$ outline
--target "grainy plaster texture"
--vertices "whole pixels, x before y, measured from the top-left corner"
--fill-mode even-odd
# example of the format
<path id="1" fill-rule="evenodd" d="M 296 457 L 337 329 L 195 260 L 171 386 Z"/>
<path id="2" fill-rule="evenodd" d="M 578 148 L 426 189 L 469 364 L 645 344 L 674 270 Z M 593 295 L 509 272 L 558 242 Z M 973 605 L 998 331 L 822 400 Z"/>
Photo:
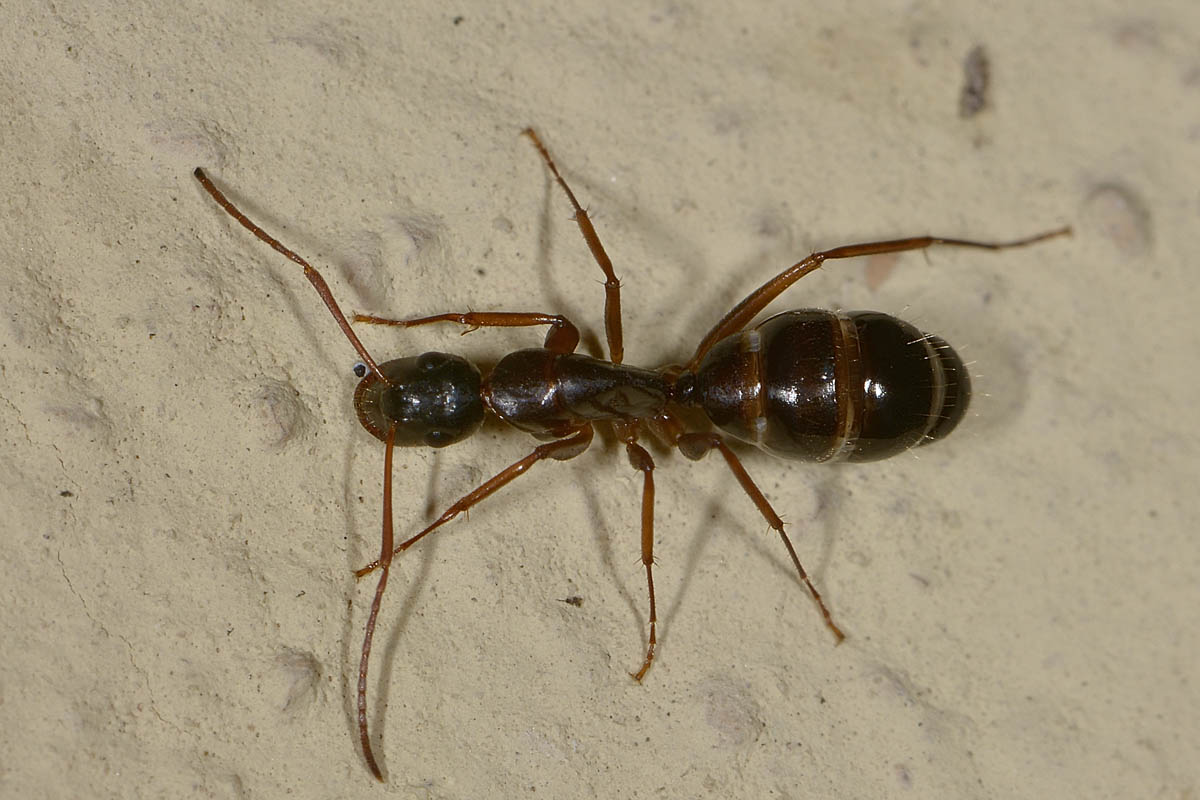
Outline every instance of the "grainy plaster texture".
<path id="1" fill-rule="evenodd" d="M 0 796 L 7 798 L 497 798 L 1190 798 L 1200 792 L 1195 745 L 1200 740 L 1196 315 L 1200 237 L 1200 6 L 1190 1 L 1058 3 L 526 2 L 289 3 L 0 3 L 0 308 Z M 383 448 L 356 424 L 351 401 L 355 355 L 296 266 L 253 239 L 210 201 L 190 175 L 202 165 L 253 217 L 319 266 L 346 309 L 401 317 L 470 309 L 561 312 L 584 326 L 586 352 L 602 341 L 600 275 L 521 128 L 536 125 L 587 207 L 624 283 L 627 360 L 650 367 L 684 358 L 719 315 L 771 274 L 818 247 L 922 233 L 1001 239 L 1069 223 L 1076 236 L 1018 252 L 935 251 L 840 263 L 805 279 L 772 307 L 878 308 L 940 333 L 970 360 L 977 392 L 971 415 L 947 442 L 881 464 L 836 467 L 787 463 L 745 447 L 738 453 L 789 524 L 799 550 L 848 637 L 836 648 L 778 544 L 716 457 L 696 465 L 656 447 L 660 658 L 641 687 L 627 677 L 641 660 L 647 611 L 638 540 L 639 479 L 610 435 L 573 462 L 538 467 L 398 560 L 383 608 L 370 685 L 372 731 L 388 780 L 376 785 L 362 764 L 351 705 L 369 586 L 351 573 L 378 552 Z M 453 449 L 397 453 L 395 519 L 400 537 L 535 444 L 493 423 Z M 486 366 L 541 332 L 361 329 L 380 359 L 435 349 L 465 352 Z M 964 117 L 960 106 L 980 46 L 988 66 L 981 111 Z"/>

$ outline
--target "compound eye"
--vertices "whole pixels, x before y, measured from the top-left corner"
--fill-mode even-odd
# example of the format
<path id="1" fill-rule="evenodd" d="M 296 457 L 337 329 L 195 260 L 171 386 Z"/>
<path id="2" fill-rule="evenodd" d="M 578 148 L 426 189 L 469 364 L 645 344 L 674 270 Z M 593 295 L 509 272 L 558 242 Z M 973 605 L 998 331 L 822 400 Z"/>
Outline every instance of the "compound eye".
<path id="1" fill-rule="evenodd" d="M 437 353 L 426 353 L 418 357 L 417 364 L 418 369 L 425 372 L 428 372 L 436 369 L 445 363 L 445 357 Z"/>
<path id="2" fill-rule="evenodd" d="M 353 365 L 352 370 L 353 374 L 360 379 L 366 376 L 370 371 L 369 367 L 363 362 L 357 362 Z"/>
<path id="3" fill-rule="evenodd" d="M 426 445 L 436 448 L 446 446 L 452 443 L 455 439 L 454 435 L 449 431 L 443 430 L 434 430 L 427 433 L 424 438 Z"/>

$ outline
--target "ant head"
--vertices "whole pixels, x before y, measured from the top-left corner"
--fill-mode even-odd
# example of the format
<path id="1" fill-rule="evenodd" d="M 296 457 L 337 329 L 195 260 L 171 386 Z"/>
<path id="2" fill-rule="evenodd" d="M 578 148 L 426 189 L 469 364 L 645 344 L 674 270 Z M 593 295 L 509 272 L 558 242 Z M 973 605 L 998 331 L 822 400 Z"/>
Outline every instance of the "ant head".
<path id="1" fill-rule="evenodd" d="M 395 445 L 443 447 L 461 440 L 478 430 L 484 415 L 484 406 L 480 389 L 481 377 L 477 368 L 462 357 L 430 351 L 419 356 L 386 361 L 378 366 L 383 378 L 372 372 L 365 372 L 355 391 L 354 404 L 360 423 L 377 439 L 386 440 L 388 429 L 396 424 Z M 355 365 L 356 374 L 367 368 L 362 365 Z"/>

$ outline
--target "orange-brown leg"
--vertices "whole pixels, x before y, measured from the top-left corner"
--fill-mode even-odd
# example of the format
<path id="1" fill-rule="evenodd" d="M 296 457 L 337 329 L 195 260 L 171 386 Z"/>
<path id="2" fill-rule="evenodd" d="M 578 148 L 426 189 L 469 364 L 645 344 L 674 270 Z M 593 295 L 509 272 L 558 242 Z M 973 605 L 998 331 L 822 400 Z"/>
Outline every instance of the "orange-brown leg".
<path id="1" fill-rule="evenodd" d="M 620 282 L 615 275 L 611 261 L 603 247 L 586 211 L 581 205 L 559 171 L 548 151 L 532 127 L 522 131 L 531 141 L 542 157 L 557 183 L 564 191 L 574 210 L 574 218 L 595 260 L 605 276 L 605 327 L 610 359 L 613 363 L 623 363 L 623 336 L 621 315 Z"/>
<path id="2" fill-rule="evenodd" d="M 997 243 L 927 236 L 849 245 L 814 253 L 803 260 L 789 267 L 768 281 L 739 303 L 718 322 L 702 340 L 687 367 L 689 371 L 694 370 L 713 346 L 722 339 L 740 330 L 746 325 L 775 298 L 801 278 L 821 267 L 824 261 L 929 248 L 933 246 L 948 246 L 998 250 L 1025 246 L 1071 233 L 1071 227 L 1064 227 L 1013 241 Z"/>
<path id="3" fill-rule="evenodd" d="M 770 527 L 779 534 L 800 578 L 817 604 L 827 626 L 833 633 L 840 644 L 846 636 L 835 623 L 822 597 L 812 582 L 784 528 L 784 523 L 745 469 L 736 455 L 718 434 L 697 432 L 693 433 L 684 433 L 681 424 L 672 414 L 664 414 L 652 421 L 652 429 L 666 441 L 678 448 L 683 455 L 692 460 L 700 460 L 711 450 L 716 449 L 723 457 L 727 466 Z"/>
<path id="4" fill-rule="evenodd" d="M 586 450 L 593 439 L 593 429 L 590 423 L 586 423 L 570 436 L 538 446 L 532 453 L 512 464 L 454 503 L 433 523 L 395 548 L 392 554 L 399 554 L 458 515 L 464 512 L 529 470 L 537 462 L 548 458 L 561 461 L 573 458 Z M 383 557 L 354 572 L 360 578 L 385 565 Z"/>
<path id="5" fill-rule="evenodd" d="M 580 336 L 577 327 L 564 316 L 535 313 L 511 312 L 451 312 L 415 319 L 399 320 L 360 314 L 354 316 L 354 322 L 407 328 L 441 322 L 451 322 L 467 326 L 462 336 L 484 327 L 524 327 L 542 325 L 550 325 L 544 345 L 546 349 L 556 353 L 572 353 L 578 344 Z"/>
<path id="6" fill-rule="evenodd" d="M 641 559 L 646 572 L 649 600 L 649 630 L 648 645 L 643 664 L 636 673 L 630 673 L 634 680 L 640 683 L 648 671 L 655 656 L 656 642 L 656 604 L 653 578 L 654 512 L 655 487 L 653 477 L 655 465 L 651 455 L 637 443 L 638 423 L 619 422 L 613 424 L 619 438 L 625 444 L 630 465 L 643 473 L 643 485 L 641 519 Z"/>

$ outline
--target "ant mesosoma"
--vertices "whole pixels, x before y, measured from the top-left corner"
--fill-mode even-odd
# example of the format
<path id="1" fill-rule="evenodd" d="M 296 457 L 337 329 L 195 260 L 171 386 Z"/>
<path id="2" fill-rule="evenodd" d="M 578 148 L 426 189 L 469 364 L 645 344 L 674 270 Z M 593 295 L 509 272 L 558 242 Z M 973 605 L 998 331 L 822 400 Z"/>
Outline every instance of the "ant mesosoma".
<path id="1" fill-rule="evenodd" d="M 655 657 L 657 619 L 653 578 L 654 460 L 638 439 L 646 431 L 695 461 L 716 450 L 768 525 L 779 534 L 791 561 L 838 643 L 845 638 L 801 563 L 779 516 L 719 433 L 686 431 L 679 411 L 698 407 L 724 433 L 782 457 L 810 461 L 869 461 L 885 458 L 948 435 L 962 419 L 970 398 L 969 376 L 962 360 L 946 342 L 890 315 L 875 312 L 787 311 L 747 328 L 754 317 L 791 285 L 829 260 L 921 249 L 940 245 L 997 250 L 1023 246 L 1070 233 L 1068 226 L 1011 242 L 993 243 L 929 236 L 849 245 L 815 253 L 782 271 L 742 300 L 706 334 L 687 363 L 648 370 L 624 364 L 619 280 L 590 220 L 534 130 L 524 130 L 573 208 L 575 221 L 605 278 L 605 331 L 610 358 L 605 360 L 574 353 L 580 338 L 578 328 L 562 315 L 516 312 L 445 313 L 406 321 L 355 314 L 355 322 L 405 327 L 452 321 L 468 328 L 550 326 L 543 346 L 507 354 L 486 376 L 463 357 L 437 352 L 377 363 L 357 337 L 318 270 L 242 214 L 198 167 L 193 175 L 220 206 L 250 232 L 301 267 L 361 359 L 353 402 L 361 425 L 384 444 L 382 544 L 379 558 L 354 573 L 359 578 L 380 571 L 365 630 L 357 683 L 357 722 L 364 757 L 374 777 L 384 780 L 372 750 L 367 725 L 367 670 L 374 632 L 393 557 L 546 459 L 566 461 L 585 451 L 593 439 L 593 422 L 608 422 L 625 448 L 632 468 L 642 473 L 641 553 L 649 594 L 649 636 L 643 664 L 631 677 L 641 682 Z M 392 451 L 396 445 L 444 447 L 475 433 L 487 412 L 546 442 L 451 505 L 437 520 L 397 546 L 392 537 Z"/>

